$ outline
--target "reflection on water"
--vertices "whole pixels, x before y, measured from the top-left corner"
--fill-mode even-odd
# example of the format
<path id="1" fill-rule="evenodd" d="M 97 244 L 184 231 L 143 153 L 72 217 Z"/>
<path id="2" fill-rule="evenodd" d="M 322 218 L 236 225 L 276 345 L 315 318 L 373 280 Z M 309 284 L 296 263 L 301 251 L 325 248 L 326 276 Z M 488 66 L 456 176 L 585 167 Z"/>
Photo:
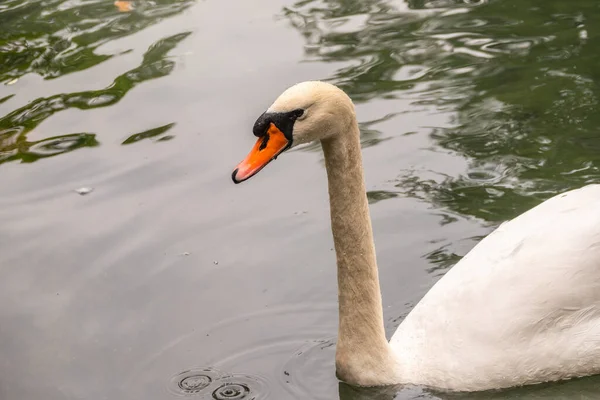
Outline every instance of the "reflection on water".
<path id="1" fill-rule="evenodd" d="M 95 66 L 118 54 L 98 54 L 96 50 L 103 44 L 118 38 L 130 35 L 158 22 L 164 18 L 178 14 L 194 2 L 189 0 L 166 0 L 136 1 L 132 12 L 122 12 L 110 1 L 97 0 L 93 1 L 59 0 L 9 0 L 0 5 L 0 78 L 0 82 L 9 82 L 28 73 L 36 73 L 48 80 Z"/>
<path id="2" fill-rule="evenodd" d="M 33 73 L 51 79 L 90 68 L 119 54 L 97 54 L 97 48 L 108 41 L 134 33 L 169 16 L 175 15 L 191 5 L 192 1 L 165 1 L 139 2 L 131 12 L 122 12 L 109 1 L 65 1 L 45 2 L 39 1 L 12 1 L 4 3 L 0 9 L 0 24 L 3 28 L 0 34 L 0 83 L 15 84 L 17 79 L 26 74 Z M 31 142 L 26 135 L 55 113 L 69 109 L 85 110 L 114 105 L 125 96 L 127 92 L 142 82 L 168 75 L 172 72 L 175 62 L 168 58 L 168 54 L 177 44 L 188 36 L 191 32 L 183 32 L 163 39 L 150 46 L 143 56 L 140 66 L 118 76 L 105 88 L 72 93 L 62 93 L 32 101 L 0 118 L 0 163 L 17 160 L 24 162 L 32 162 L 42 158 L 63 154 L 80 148 L 98 146 L 100 142 L 94 133 L 69 133 Z M 135 143 L 139 140 L 160 135 L 174 125 L 170 124 L 130 136 L 123 144 Z M 10 100 L 13 94 L 0 99 L 0 103 Z M 164 136 L 158 140 L 169 140 L 171 136 Z"/>
<path id="3" fill-rule="evenodd" d="M 28 142 L 21 134 L 24 130 L 14 129 L 7 129 L 2 132 L 0 146 L 2 146 L 2 151 L 0 154 L 0 162 L 9 161 L 19 159 L 23 162 L 33 162 L 39 159 L 65 153 L 83 147 L 94 147 L 99 145 L 95 134 L 84 133 L 68 134 L 60 136 L 52 137 L 33 142 Z"/>
<path id="4" fill-rule="evenodd" d="M 356 388 L 340 383 L 339 388 L 339 400 L 409 400 L 420 399 L 443 400 L 570 400 L 575 399 L 588 400 L 597 399 L 600 392 L 600 377 L 591 377 L 577 380 L 549 384 L 545 384 L 524 388 L 520 388 L 509 390 L 474 393 L 442 393 L 424 388 L 412 387 Z"/>
<path id="5" fill-rule="evenodd" d="M 493 391 L 480 393 L 464 394 L 444 394 L 432 392 L 432 397 L 442 400 L 570 400 L 575 399 L 588 400 L 597 399 L 600 392 L 600 377 L 597 376 L 556 383 L 544 384 L 528 387 L 502 391 Z"/>
<path id="6" fill-rule="evenodd" d="M 172 128 L 176 123 L 171 123 L 166 125 L 155 128 L 129 136 L 122 144 L 131 144 L 139 141 L 144 139 L 153 138 L 163 134 Z M 169 140 L 174 137 L 170 135 L 165 135 L 155 140 L 160 141 L 164 141 Z"/>
<path id="7" fill-rule="evenodd" d="M 440 112 L 453 112 L 451 127 L 431 127 L 430 136 L 435 141 L 436 149 L 458 153 L 467 158 L 470 167 L 460 176 L 445 176 L 444 171 L 436 171 L 440 179 L 421 178 L 422 171 L 409 171 L 398 174 L 396 192 L 412 196 L 459 213 L 495 223 L 515 216 L 553 194 L 599 179 L 600 155 L 597 127 L 600 123 L 598 109 L 598 46 L 590 30 L 600 19 L 599 4 L 588 1 L 532 1 L 522 2 L 471 0 L 410 1 L 403 3 L 374 0 L 362 2 L 316 1 L 300 1 L 282 13 L 305 38 L 307 59 L 314 62 L 345 62 L 349 65 L 338 70 L 330 79 L 345 89 L 358 104 L 373 99 L 410 99 L 413 106 L 433 106 Z M 372 193 L 371 200 L 382 199 L 382 193 Z"/>

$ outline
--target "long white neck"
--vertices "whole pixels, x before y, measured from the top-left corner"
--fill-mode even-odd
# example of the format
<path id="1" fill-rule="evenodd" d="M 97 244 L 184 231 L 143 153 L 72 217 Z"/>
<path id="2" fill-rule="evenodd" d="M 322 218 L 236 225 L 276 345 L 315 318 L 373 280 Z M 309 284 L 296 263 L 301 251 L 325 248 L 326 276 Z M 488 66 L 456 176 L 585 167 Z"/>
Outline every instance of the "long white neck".
<path id="1" fill-rule="evenodd" d="M 365 187 L 358 125 L 354 116 L 348 132 L 342 132 L 322 141 L 328 178 L 332 230 L 337 258 L 339 309 L 339 327 L 336 354 L 336 368 L 338 377 L 348 383 L 363 386 L 378 386 L 398 382 L 397 367 L 385 336 L 382 303 L 371 223 Z"/>

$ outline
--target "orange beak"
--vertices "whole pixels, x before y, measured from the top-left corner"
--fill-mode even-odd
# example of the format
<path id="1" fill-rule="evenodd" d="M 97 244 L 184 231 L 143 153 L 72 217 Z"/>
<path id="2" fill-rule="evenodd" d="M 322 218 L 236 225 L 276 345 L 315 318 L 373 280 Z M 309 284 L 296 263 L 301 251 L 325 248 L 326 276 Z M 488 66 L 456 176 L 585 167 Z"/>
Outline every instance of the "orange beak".
<path id="1" fill-rule="evenodd" d="M 289 147 L 290 142 L 283 133 L 271 122 L 265 136 L 260 137 L 250 152 L 242 162 L 241 161 L 231 175 L 235 184 L 240 183 L 252 177 L 285 150 Z"/>

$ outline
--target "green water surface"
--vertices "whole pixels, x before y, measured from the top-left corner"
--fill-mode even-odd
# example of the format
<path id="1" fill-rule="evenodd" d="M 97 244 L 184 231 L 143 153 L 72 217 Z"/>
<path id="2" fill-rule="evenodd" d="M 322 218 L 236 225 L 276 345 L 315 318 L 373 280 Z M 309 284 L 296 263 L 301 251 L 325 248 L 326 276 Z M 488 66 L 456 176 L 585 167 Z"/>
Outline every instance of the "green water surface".
<path id="1" fill-rule="evenodd" d="M 473 396 L 441 394 L 422 388 L 397 388 L 385 391 L 357 391 L 336 382 L 333 364 L 337 321 L 335 275 L 322 153 L 318 144 L 292 150 L 244 185 L 233 186 L 229 173 L 253 145 L 252 123 L 287 86 L 308 79 L 326 80 L 342 87 L 355 101 L 361 129 L 368 191 L 381 271 L 386 327 L 390 334 L 433 283 L 494 227 L 558 193 L 600 180 L 600 40 L 600 3 L 594 0 L 310 0 L 298 1 L 134 0 L 127 11 L 106 0 L 3 0 L 0 5 L 0 399 L 159 399 L 179 397 L 173 376 L 194 368 L 215 367 L 250 387 L 252 395 L 229 398 L 284 399 L 600 399 L 600 383 L 597 378 Z M 233 395 L 198 392 L 195 399 Z M 86 196 L 76 193 L 81 188 L 93 189 Z"/>

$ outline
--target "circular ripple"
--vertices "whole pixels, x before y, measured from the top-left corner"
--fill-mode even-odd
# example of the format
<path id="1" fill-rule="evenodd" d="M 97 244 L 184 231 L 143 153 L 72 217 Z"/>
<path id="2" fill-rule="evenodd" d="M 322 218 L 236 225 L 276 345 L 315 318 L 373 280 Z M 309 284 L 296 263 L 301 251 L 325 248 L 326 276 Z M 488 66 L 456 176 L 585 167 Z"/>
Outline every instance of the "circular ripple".
<path id="1" fill-rule="evenodd" d="M 212 381 L 211 377 L 204 375 L 196 375 L 187 377 L 179 382 L 179 386 L 184 392 L 189 393 L 194 393 L 198 392 L 208 386 Z"/>
<path id="2" fill-rule="evenodd" d="M 222 372 L 211 368 L 200 368 L 198 369 L 193 369 L 182 372 L 172 377 L 168 385 L 171 392 L 178 395 L 194 395 L 201 394 L 212 384 L 225 376 Z"/>
<path id="3" fill-rule="evenodd" d="M 180 373 L 172 377 L 168 384 L 168 388 L 171 393 L 182 396 L 198 396 L 197 400 L 241 400 L 266 399 L 269 391 L 267 382 L 262 378 L 255 376 L 243 374 L 226 374 L 214 368 L 195 368 Z"/>
<path id="4" fill-rule="evenodd" d="M 282 305 L 224 320 L 207 328 L 187 333 L 160 348 L 133 372 L 125 383 L 130 398 L 144 398 L 152 395 L 165 386 L 163 378 L 191 365 L 211 366 L 210 369 L 197 368 L 177 375 L 170 381 L 168 389 L 171 394 L 205 400 L 231 399 L 236 400 L 294 399 L 329 400 L 338 396 L 338 381 L 335 375 L 335 338 L 337 331 L 337 308 L 335 303 L 313 304 L 296 306 Z M 212 380 L 207 386 L 208 380 L 197 375 L 206 375 Z"/>
<path id="5" fill-rule="evenodd" d="M 224 378 L 217 382 L 218 387 L 212 391 L 212 400 L 260 400 L 268 398 L 270 393 L 267 381 L 257 376 L 253 376 L 244 374 L 233 374 Z"/>
<path id="6" fill-rule="evenodd" d="M 219 400 L 226 400 L 233 399 L 237 400 L 244 399 L 250 394 L 250 388 L 243 384 L 231 383 L 227 383 L 222 385 L 214 391 L 212 395 L 214 399 Z"/>
<path id="7" fill-rule="evenodd" d="M 182 335 L 149 355 L 145 362 L 139 364 L 124 383 L 129 398 L 141 398 L 152 396 L 158 391 L 167 389 L 171 395 L 192 397 L 196 399 L 216 400 L 212 393 L 226 383 L 247 386 L 250 392 L 243 400 L 285 399 L 290 397 L 290 393 L 304 393 L 304 397 L 312 400 L 329 399 L 337 395 L 337 381 L 333 367 L 334 347 L 318 352 L 319 357 L 311 365 L 304 357 L 305 347 L 313 344 L 318 347 L 321 340 L 336 336 L 337 308 L 335 303 L 297 305 L 282 305 L 225 319 L 216 324 Z M 183 389 L 180 384 L 201 384 L 202 380 L 181 382 L 186 378 L 198 374 L 206 375 L 212 379 L 210 384 L 195 393 Z M 311 377 L 303 382 L 298 381 L 300 377 Z M 226 399 L 229 393 L 219 392 Z M 169 385 L 165 385 L 165 376 L 174 378 L 166 378 Z M 184 369 L 188 371 L 173 376 Z M 302 388 L 293 388 L 301 384 Z"/>

